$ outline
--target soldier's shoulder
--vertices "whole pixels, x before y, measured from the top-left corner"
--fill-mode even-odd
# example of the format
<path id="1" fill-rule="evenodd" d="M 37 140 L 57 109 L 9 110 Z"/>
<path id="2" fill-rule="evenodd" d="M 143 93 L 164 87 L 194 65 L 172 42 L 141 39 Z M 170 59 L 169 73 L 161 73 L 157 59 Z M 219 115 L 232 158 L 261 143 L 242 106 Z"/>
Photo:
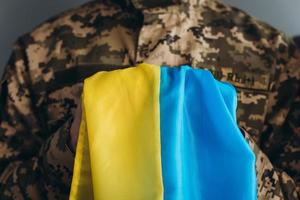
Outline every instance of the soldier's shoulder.
<path id="1" fill-rule="evenodd" d="M 121 11 L 121 9 L 117 5 L 104 0 L 95 0 L 67 10 L 57 14 L 51 17 L 47 20 L 41 23 L 31 30 L 18 38 L 25 46 L 29 45 L 33 43 L 43 43 L 46 45 L 65 38 L 71 39 L 75 37 L 79 38 L 83 38 L 90 34 L 95 33 L 97 28 L 99 25 L 99 18 L 104 17 L 112 16 Z"/>
<path id="2" fill-rule="evenodd" d="M 266 47 L 271 47 L 283 45 L 294 45 L 293 40 L 282 31 L 263 21 L 247 13 L 247 12 L 228 4 L 224 3 L 220 1 L 208 1 L 208 8 L 213 12 L 217 13 L 216 17 L 217 16 L 225 18 L 227 23 L 225 25 L 230 29 L 232 34 L 239 34 L 244 40 L 252 42 L 258 42 L 262 45 Z"/>
<path id="3" fill-rule="evenodd" d="M 112 23 L 110 27 L 103 27 L 107 18 L 112 18 L 117 15 L 122 11 L 122 8 L 115 4 L 106 0 L 98 0 L 96 1 L 91 1 L 74 8 L 72 8 L 56 15 L 43 22 L 27 33 L 19 37 L 15 43 L 14 50 L 18 50 L 23 58 L 25 55 L 26 65 L 27 69 L 33 84 L 39 83 L 44 80 L 52 80 L 55 72 L 67 68 L 76 64 L 77 56 L 82 54 L 87 47 L 90 41 L 101 34 L 104 30 L 114 26 Z"/>

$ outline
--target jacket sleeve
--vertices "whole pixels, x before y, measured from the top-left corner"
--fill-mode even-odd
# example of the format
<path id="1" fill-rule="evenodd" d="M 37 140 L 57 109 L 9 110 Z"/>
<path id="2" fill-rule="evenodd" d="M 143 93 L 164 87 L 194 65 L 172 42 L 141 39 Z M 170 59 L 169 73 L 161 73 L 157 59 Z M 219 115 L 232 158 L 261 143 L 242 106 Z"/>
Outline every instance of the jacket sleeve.
<path id="1" fill-rule="evenodd" d="M 286 172 L 281 169 L 275 167 L 266 155 L 259 147 L 255 141 L 251 136 L 251 128 L 246 129 L 242 128 L 241 130 L 247 141 L 255 154 L 256 158 L 256 162 L 255 166 L 256 170 L 257 194 L 258 200 L 299 200 L 299 195 L 297 192 L 296 185 L 294 181 Z"/>
<path id="2" fill-rule="evenodd" d="M 276 168 L 286 172 L 290 176 L 293 178 L 297 186 L 298 193 L 300 193 L 300 56 L 299 51 L 297 51 L 292 41 L 287 41 L 286 44 L 279 44 L 277 60 L 277 80 L 271 88 L 271 92 L 269 102 L 268 112 L 264 130 L 262 134 L 260 145 L 261 148 L 269 158 L 272 163 Z"/>
<path id="3" fill-rule="evenodd" d="M 67 146 L 68 134 L 72 119 L 67 120 L 55 133 L 50 133 L 50 138 L 43 138 L 43 130 L 42 123 L 37 116 L 34 99 L 29 76 L 26 53 L 21 41 L 19 40 L 15 45 L 10 59 L 1 80 L 0 99 L 0 200 L 13 199 L 32 199 L 36 200 L 45 199 L 67 199 L 70 186 L 72 173 L 74 156 Z"/>
<path id="4" fill-rule="evenodd" d="M 274 73 L 274 83 L 270 85 L 270 91 L 267 109 L 267 114 L 263 130 L 258 141 L 251 140 L 251 130 L 247 130 L 247 137 L 256 155 L 256 162 L 258 189 L 258 195 L 261 195 L 261 199 L 276 199 L 277 195 L 279 199 L 299 199 L 300 189 L 300 96 L 299 92 L 300 80 L 300 59 L 299 54 L 291 40 L 287 39 L 284 35 L 280 35 L 274 42 L 274 47 L 276 54 L 276 67 Z"/>

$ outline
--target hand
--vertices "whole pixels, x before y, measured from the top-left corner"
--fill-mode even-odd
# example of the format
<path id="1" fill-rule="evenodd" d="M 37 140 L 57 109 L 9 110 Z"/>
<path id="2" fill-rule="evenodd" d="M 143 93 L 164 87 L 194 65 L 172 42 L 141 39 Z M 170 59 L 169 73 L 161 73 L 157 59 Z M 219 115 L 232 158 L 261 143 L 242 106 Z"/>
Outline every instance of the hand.
<path id="1" fill-rule="evenodd" d="M 80 84 L 76 96 L 77 94 L 78 98 L 76 101 L 77 108 L 76 109 L 73 115 L 73 120 L 70 129 L 69 147 L 71 148 L 71 151 L 75 152 L 76 149 L 79 132 L 81 119 L 82 113 L 82 105 L 81 98 L 82 88 L 82 84 Z"/>
<path id="2" fill-rule="evenodd" d="M 82 114 L 82 109 L 81 100 L 80 100 L 75 112 L 72 124 L 70 130 L 70 147 L 73 152 L 75 152 L 75 151 L 77 144 L 78 137 L 79 133 L 81 118 Z"/>

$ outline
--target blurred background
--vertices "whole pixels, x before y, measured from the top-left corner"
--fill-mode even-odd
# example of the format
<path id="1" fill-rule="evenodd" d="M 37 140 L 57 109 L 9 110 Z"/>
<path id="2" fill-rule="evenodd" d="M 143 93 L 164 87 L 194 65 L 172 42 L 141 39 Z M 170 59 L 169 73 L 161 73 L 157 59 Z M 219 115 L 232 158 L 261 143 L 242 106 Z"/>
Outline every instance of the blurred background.
<path id="1" fill-rule="evenodd" d="M 37 0 L 1 0 L 0 3 L 0 76 L 12 50 L 12 45 L 19 36 L 29 31 L 37 25 L 52 16 L 62 11 L 87 2 L 87 0 L 49 0 L 45 1 Z M 276 28 L 285 32 L 289 36 L 293 37 L 294 36 L 300 35 L 300 0 L 246 0 L 222 0 L 225 2 L 246 11 L 257 18 L 270 24 Z"/>

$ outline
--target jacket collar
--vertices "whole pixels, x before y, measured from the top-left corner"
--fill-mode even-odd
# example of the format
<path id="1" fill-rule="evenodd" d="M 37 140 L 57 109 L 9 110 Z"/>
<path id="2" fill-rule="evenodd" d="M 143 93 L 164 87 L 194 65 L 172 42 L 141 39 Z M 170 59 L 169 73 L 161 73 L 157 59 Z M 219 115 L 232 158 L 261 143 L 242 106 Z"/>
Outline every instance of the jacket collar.
<path id="1" fill-rule="evenodd" d="M 190 6 L 201 6 L 199 5 L 206 1 L 213 1 L 211 0 L 111 0 L 114 2 L 122 6 L 128 7 L 132 7 L 139 10 L 150 9 L 152 8 L 165 7 L 178 4 L 186 4 Z"/>

